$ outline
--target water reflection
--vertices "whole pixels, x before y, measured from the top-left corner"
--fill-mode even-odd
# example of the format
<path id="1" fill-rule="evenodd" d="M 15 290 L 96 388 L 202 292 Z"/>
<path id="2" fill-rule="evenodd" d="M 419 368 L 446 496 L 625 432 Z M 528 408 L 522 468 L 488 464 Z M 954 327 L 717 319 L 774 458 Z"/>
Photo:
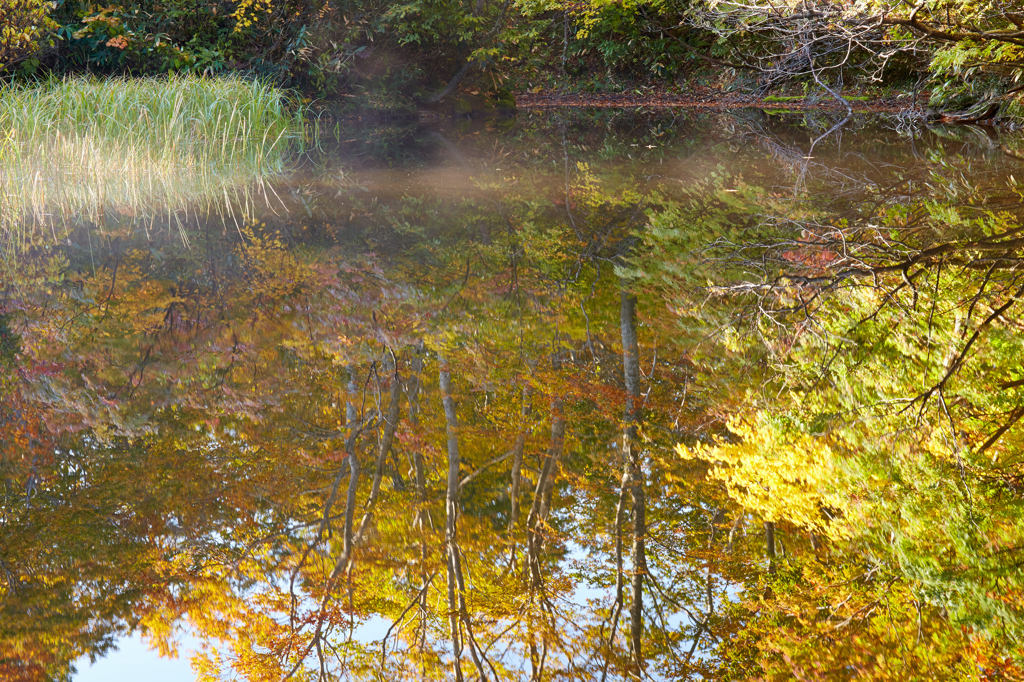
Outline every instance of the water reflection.
<path id="1" fill-rule="evenodd" d="M 368 138 L 329 140 L 247 221 L 191 217 L 186 248 L 174 230 L 92 236 L 92 247 L 36 247 L 22 253 L 5 283 L 2 313 L 3 591 L 0 663 L 14 679 L 60 678 L 80 655 L 102 655 L 114 639 L 137 629 L 165 648 L 182 622 L 208 645 L 196 662 L 200 679 L 236 674 L 246 679 L 784 679 L 790 676 L 916 679 L 958 668 L 964 675 L 1016 675 L 1020 620 L 1019 538 L 1018 347 L 1012 310 L 1021 295 L 1013 157 L 927 131 L 906 139 L 875 121 L 856 121 L 822 138 L 836 120 L 792 121 L 762 114 L 658 116 L 605 112 L 522 117 L 499 135 L 481 129 L 375 130 Z"/>
<path id="2" fill-rule="evenodd" d="M 0 251 L 7 262 L 29 245 L 66 239 L 66 231 L 77 223 L 91 224 L 99 235 L 166 230 L 170 226 L 181 227 L 177 236 L 187 242 L 188 233 L 182 224 L 191 212 L 246 213 L 254 198 L 264 193 L 263 179 L 281 175 L 290 149 L 302 143 L 305 124 L 285 110 L 282 93 L 260 82 L 187 76 L 165 80 L 108 78 L 104 80 L 74 78 L 6 88 L 0 98 L 0 119 L 4 128 L 0 146 Z"/>

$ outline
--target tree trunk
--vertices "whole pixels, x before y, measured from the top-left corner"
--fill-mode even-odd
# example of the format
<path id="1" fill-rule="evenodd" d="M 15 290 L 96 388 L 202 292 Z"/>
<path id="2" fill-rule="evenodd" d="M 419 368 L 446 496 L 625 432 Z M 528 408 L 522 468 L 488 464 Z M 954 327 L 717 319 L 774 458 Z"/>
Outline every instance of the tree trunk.
<path id="1" fill-rule="evenodd" d="M 473 66 L 477 66 L 477 61 L 473 59 L 468 59 L 451 79 L 444 89 L 422 101 L 427 104 L 436 104 L 454 91 Z M 486 33 L 478 37 L 477 42 L 478 46 L 482 47 L 498 34 L 501 29 L 512 0 L 505 0 L 491 29 Z M 482 0 L 478 0 L 477 7 L 482 12 L 483 6 Z"/>
<path id="2" fill-rule="evenodd" d="M 454 91 L 468 73 L 472 67 L 476 65 L 476 61 L 471 59 L 466 61 L 442 90 L 423 100 L 424 104 L 437 104 Z"/>

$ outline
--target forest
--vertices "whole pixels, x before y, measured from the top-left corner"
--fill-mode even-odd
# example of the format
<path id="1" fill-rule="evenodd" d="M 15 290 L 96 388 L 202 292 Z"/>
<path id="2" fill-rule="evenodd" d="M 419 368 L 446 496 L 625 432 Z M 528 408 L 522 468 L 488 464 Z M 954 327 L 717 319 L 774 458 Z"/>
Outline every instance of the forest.
<path id="1" fill-rule="evenodd" d="M 75 0 L 0 0 L 0 577 L 0 682 L 75 682 L 105 662 L 137 674 L 118 649 L 134 640 L 191 666 L 181 682 L 495 681 L 992 681 L 1024 679 L 1024 347 L 1020 311 L 1024 293 L 1023 11 L 1012 2 L 569 0 L 137 0 L 106 6 Z"/>
<path id="2" fill-rule="evenodd" d="M 83 0 L 4 0 L 0 5 L 0 66 L 9 79 L 20 80 L 88 74 L 141 76 L 180 73 L 239 75 L 291 89 L 323 111 L 405 117 L 439 102 L 469 110 L 514 108 L 516 95 L 541 91 L 578 94 L 629 93 L 641 100 L 654 92 L 686 92 L 709 87 L 712 99 L 725 93 L 832 101 L 846 107 L 863 99 L 902 98 L 903 109 L 919 108 L 921 117 L 957 116 L 965 120 L 1019 117 L 1024 47 L 1024 13 L 1014 0 L 971 2 L 964 0 L 870 0 L 855 3 L 692 0 L 504 0 L 380 2 L 373 0 L 137 0 L 106 6 Z"/>

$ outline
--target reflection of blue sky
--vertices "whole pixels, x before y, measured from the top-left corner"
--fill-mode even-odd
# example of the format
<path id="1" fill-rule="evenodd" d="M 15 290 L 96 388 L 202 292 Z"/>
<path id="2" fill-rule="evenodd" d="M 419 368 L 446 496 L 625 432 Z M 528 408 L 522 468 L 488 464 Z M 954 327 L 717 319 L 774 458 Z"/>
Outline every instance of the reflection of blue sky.
<path id="1" fill-rule="evenodd" d="M 139 634 L 118 641 L 118 649 L 91 666 L 87 658 L 80 660 L 74 682 L 136 682 L 140 679 L 150 682 L 194 682 L 196 678 L 189 663 L 190 652 L 200 649 L 199 639 L 184 633 L 180 638 L 179 659 L 162 658 L 143 641 Z M 585 579 L 596 564 L 606 564 L 611 571 L 611 557 L 592 555 L 587 548 L 571 540 L 567 540 L 564 545 L 565 552 L 560 563 L 577 577 L 577 581 L 572 591 L 564 597 L 567 606 L 578 607 L 588 604 L 593 608 L 611 606 L 613 587 L 599 585 Z M 392 621 L 373 614 L 357 623 L 352 633 L 355 640 L 367 644 L 374 643 L 378 648 Z M 684 614 L 666 607 L 663 614 L 665 624 L 671 631 L 693 625 Z M 722 584 L 726 599 L 736 599 L 741 589 L 736 584 Z M 442 639 L 434 642 L 436 652 L 450 655 L 449 641 Z M 526 659 L 520 660 L 513 655 L 505 664 L 526 666 Z M 395 651 L 396 641 L 391 640 L 386 655 L 401 655 L 400 650 Z M 662 680 L 662 676 L 653 666 L 648 672 L 652 680 Z M 567 662 L 552 652 L 552 659 L 566 666 Z M 706 652 L 697 651 L 695 657 L 699 659 L 707 656 Z M 651 599 L 649 586 L 645 597 Z M 628 581 L 625 587 L 628 595 L 630 588 Z M 287 589 L 286 584 L 282 583 L 277 587 Z M 567 514 L 563 509 L 554 514 Z M 624 637 L 624 630 L 620 630 L 619 637 Z M 583 567 L 590 563 L 590 571 Z M 443 573 L 438 578 L 443 580 Z"/>
<path id="2" fill-rule="evenodd" d="M 192 682 L 196 679 L 189 662 L 189 655 L 191 651 L 198 649 L 198 641 L 189 637 L 183 637 L 179 647 L 179 657 L 175 659 L 162 658 L 144 642 L 138 633 L 118 641 L 118 651 L 112 651 L 105 657 L 90 665 L 88 658 L 81 659 L 77 664 L 78 672 L 73 678 L 74 682 L 138 682 L 143 679 L 147 682 Z"/>
<path id="3" fill-rule="evenodd" d="M 196 677 L 191 668 L 189 660 L 191 652 L 201 648 L 198 638 L 186 635 L 181 636 L 178 649 L 179 657 L 175 659 L 163 658 L 144 641 L 137 633 L 118 641 L 116 651 L 109 652 L 107 656 L 90 665 L 89 658 L 83 658 L 76 663 L 78 673 L 73 677 L 74 682 L 158 682 L 194 682 Z M 359 641 L 374 641 L 383 638 L 391 622 L 378 616 L 372 616 L 365 622 L 356 627 L 354 635 Z"/>

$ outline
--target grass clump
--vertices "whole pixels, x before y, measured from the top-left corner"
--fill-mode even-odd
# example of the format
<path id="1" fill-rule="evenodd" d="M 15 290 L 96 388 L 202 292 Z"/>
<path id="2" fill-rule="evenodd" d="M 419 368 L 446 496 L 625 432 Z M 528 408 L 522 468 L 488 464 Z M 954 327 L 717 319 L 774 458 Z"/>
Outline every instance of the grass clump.
<path id="1" fill-rule="evenodd" d="M 283 171 L 291 143 L 303 134 L 302 114 L 289 108 L 282 92 L 263 83 L 239 79 L 187 76 L 162 79 L 71 79 L 47 81 L 33 86 L 7 85 L 0 88 L 0 237 L 6 252 L 39 238 L 61 240 L 75 222 L 103 223 L 109 214 L 141 219 L 214 202 L 230 202 L 256 182 Z"/>

